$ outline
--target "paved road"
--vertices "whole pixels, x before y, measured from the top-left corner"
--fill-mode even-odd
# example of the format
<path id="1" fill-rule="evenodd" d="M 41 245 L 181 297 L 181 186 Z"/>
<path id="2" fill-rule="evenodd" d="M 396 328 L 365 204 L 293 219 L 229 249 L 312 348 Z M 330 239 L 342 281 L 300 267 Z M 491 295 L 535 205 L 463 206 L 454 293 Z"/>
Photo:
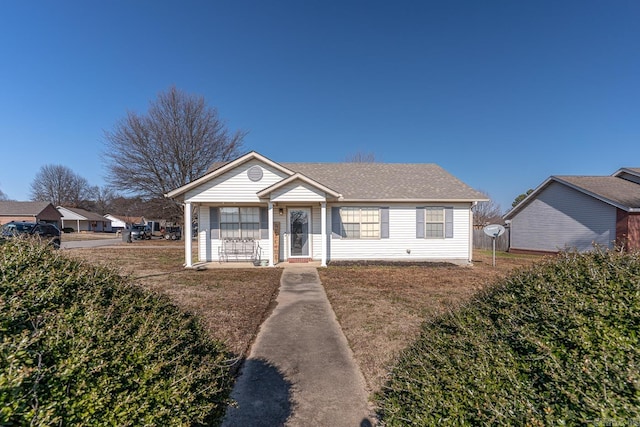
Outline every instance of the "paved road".
<path id="1" fill-rule="evenodd" d="M 106 246 L 117 244 L 122 242 L 122 239 L 119 235 L 117 238 L 107 239 L 84 240 L 72 241 L 64 241 L 64 236 L 61 245 L 61 249 L 87 248 L 91 248 L 95 247 Z"/>
<path id="2" fill-rule="evenodd" d="M 369 426 L 373 424 L 368 404 L 365 382 L 328 300 L 315 268 L 293 266 L 284 268 L 276 308 L 268 319 L 262 325 L 249 357 L 245 363 L 231 396 L 238 404 L 229 408 L 222 426 L 311 426 L 352 427 Z"/>

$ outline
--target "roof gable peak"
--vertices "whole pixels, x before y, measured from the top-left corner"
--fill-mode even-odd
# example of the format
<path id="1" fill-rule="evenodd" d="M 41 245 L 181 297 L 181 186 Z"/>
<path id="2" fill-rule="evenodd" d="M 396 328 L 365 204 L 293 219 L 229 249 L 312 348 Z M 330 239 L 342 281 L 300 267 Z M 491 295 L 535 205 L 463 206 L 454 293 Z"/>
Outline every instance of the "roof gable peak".
<path id="1" fill-rule="evenodd" d="M 183 186 L 169 192 L 165 194 L 165 197 L 174 198 L 183 195 L 188 191 L 210 180 L 242 165 L 252 160 L 257 160 L 267 165 L 276 169 L 289 176 L 293 175 L 295 172 L 276 162 L 254 151 L 251 151 L 208 172 L 203 176 Z"/>

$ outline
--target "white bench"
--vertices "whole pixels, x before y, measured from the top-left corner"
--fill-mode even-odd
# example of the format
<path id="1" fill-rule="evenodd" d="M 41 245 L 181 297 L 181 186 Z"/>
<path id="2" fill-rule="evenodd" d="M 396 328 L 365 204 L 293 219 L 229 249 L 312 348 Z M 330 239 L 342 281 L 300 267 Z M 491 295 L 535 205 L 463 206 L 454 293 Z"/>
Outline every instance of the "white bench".
<path id="1" fill-rule="evenodd" d="M 257 241 L 250 239 L 223 239 L 218 249 L 219 262 L 240 261 L 250 261 L 255 263 L 260 261 L 260 247 Z"/>

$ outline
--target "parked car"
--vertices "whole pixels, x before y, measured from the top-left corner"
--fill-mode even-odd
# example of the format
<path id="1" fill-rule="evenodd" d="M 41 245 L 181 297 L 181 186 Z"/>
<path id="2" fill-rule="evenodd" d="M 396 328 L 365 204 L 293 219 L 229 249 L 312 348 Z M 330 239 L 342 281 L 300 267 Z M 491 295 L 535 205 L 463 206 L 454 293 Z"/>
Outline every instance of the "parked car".
<path id="1" fill-rule="evenodd" d="M 170 240 L 180 240 L 181 238 L 181 227 L 177 226 L 168 226 L 164 231 L 164 235 L 165 239 Z"/>
<path id="2" fill-rule="evenodd" d="M 132 240 L 140 240 L 147 239 L 147 240 L 151 238 L 151 234 L 149 230 L 147 228 L 145 224 L 133 224 L 130 231 L 130 236 Z"/>
<path id="3" fill-rule="evenodd" d="M 56 249 L 60 249 L 61 239 L 61 232 L 54 224 L 19 221 L 12 221 L 3 225 L 0 231 L 0 242 L 11 238 L 31 236 L 35 236 L 41 240 L 46 242 Z"/>

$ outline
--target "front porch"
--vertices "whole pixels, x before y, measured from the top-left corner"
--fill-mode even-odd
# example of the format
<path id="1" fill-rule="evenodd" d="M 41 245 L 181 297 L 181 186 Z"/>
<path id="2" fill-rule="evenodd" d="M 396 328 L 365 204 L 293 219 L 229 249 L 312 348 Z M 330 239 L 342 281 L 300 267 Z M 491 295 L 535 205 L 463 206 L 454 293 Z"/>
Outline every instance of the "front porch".
<path id="1" fill-rule="evenodd" d="M 194 244 L 193 240 L 185 240 L 185 267 L 196 268 L 204 264 L 216 264 L 216 268 L 245 268 L 281 266 L 282 262 L 312 265 L 315 261 L 320 266 L 326 266 L 328 259 L 328 247 L 327 206 L 326 201 L 302 201 L 255 203 L 216 204 L 212 203 L 185 203 L 185 236 L 192 235 L 193 212 L 198 209 L 198 230 Z M 251 254 L 237 248 L 252 248 Z"/>

